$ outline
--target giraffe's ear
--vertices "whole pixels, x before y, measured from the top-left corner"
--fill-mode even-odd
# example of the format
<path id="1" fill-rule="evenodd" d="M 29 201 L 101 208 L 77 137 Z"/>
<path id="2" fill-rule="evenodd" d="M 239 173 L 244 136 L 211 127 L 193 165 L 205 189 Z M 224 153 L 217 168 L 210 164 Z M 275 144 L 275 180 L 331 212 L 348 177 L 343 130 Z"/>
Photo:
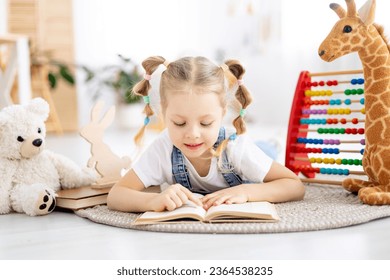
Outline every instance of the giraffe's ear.
<path id="1" fill-rule="evenodd" d="M 375 15 L 376 1 L 374 0 L 367 0 L 365 4 L 359 9 L 358 13 L 361 19 L 364 23 L 366 26 L 371 25 L 374 21 Z"/>

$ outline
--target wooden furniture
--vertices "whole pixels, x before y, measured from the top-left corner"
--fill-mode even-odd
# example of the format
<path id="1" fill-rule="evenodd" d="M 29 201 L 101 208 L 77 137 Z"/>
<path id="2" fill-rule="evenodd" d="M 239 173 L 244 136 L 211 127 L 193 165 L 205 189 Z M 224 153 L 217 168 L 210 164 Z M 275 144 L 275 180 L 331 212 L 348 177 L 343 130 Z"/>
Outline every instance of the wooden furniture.
<path id="1" fill-rule="evenodd" d="M 30 40 L 30 49 L 32 53 L 50 52 L 53 59 L 69 64 L 73 64 L 74 59 L 73 38 L 72 13 L 72 1 L 68 0 L 8 0 L 8 27 L 10 33 L 23 34 L 27 35 Z M 48 69 L 44 67 L 35 67 L 32 72 L 32 85 L 33 97 L 37 96 L 41 96 L 47 100 L 52 108 L 51 111 L 56 110 L 52 114 L 48 124 L 48 130 L 54 130 L 58 132 L 63 129 L 65 131 L 74 131 L 78 130 L 77 96 L 75 87 L 60 82 L 55 90 L 50 91 L 45 76 L 47 73 Z"/>
<path id="2" fill-rule="evenodd" d="M 27 103 L 31 97 L 30 74 L 30 63 L 28 43 L 28 37 L 21 35 L 7 34 L 0 36 L 0 109 L 13 103 L 11 97 L 12 86 L 16 83 L 19 89 L 16 97 L 18 102 L 22 104 Z"/>

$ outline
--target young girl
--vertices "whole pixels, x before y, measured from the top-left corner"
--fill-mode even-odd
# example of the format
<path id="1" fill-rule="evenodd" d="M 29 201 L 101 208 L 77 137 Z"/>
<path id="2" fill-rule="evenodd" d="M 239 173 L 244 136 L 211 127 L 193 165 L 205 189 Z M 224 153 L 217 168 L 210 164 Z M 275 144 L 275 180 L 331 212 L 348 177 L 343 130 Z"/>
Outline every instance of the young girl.
<path id="1" fill-rule="evenodd" d="M 243 134 L 246 129 L 243 117 L 247 107 L 251 102 L 251 96 L 241 80 L 245 70 L 238 61 L 231 60 L 219 67 L 203 57 L 185 57 L 169 64 L 163 57 L 148 57 L 142 64 L 146 72 L 142 81 L 135 85 L 133 90 L 135 94 L 143 96 L 145 103 L 145 124 L 136 137 L 136 142 L 139 142 L 149 121 L 149 117 L 153 114 L 148 93 L 151 87 L 149 81 L 153 72 L 163 63 L 167 69 L 161 74 L 160 90 L 161 108 L 166 128 L 146 150 L 132 168 L 111 190 L 108 197 L 108 208 L 115 210 L 133 212 L 174 210 L 190 200 L 206 209 L 214 205 L 240 203 L 256 201 L 282 202 L 302 199 L 304 195 L 304 186 L 295 174 L 267 156 Z M 234 122 L 235 131 L 229 132 L 222 127 L 222 121 L 226 111 L 228 98 L 232 90 L 236 90 L 235 97 L 240 104 L 241 110 Z M 161 186 L 161 193 L 144 192 L 149 186 Z M 206 195 L 201 198 L 193 193 L 200 193 Z"/>

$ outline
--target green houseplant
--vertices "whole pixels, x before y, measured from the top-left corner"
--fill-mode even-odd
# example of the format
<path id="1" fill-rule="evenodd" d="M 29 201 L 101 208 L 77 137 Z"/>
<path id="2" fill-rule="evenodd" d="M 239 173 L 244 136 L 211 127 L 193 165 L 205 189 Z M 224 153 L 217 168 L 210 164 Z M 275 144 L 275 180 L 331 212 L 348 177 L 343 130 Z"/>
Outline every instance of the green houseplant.
<path id="1" fill-rule="evenodd" d="M 93 100 L 100 98 L 105 94 L 114 94 L 117 106 L 117 121 L 120 128 L 134 128 L 142 126 L 142 113 L 144 106 L 142 102 L 142 97 L 133 94 L 132 91 L 134 85 L 142 79 L 136 64 L 131 59 L 118 54 L 119 63 L 105 66 L 97 70 L 93 70 L 90 68 L 82 65 L 81 68 L 86 74 L 85 82 L 88 88 L 90 94 L 91 92 Z"/>
<path id="2" fill-rule="evenodd" d="M 98 70 L 93 70 L 90 68 L 82 65 L 81 67 L 87 75 L 85 81 L 91 91 L 93 99 L 98 99 L 105 92 L 114 92 L 118 104 L 133 104 L 141 102 L 141 97 L 132 94 L 132 88 L 142 78 L 135 63 L 130 59 L 118 54 L 119 64 L 108 65 Z"/>
<path id="3" fill-rule="evenodd" d="M 118 54 L 119 64 L 108 65 L 96 70 L 83 65 L 69 65 L 53 58 L 50 51 L 43 51 L 31 50 L 31 61 L 32 67 L 48 66 L 48 74 L 47 78 L 50 89 L 55 89 L 59 81 L 62 80 L 71 86 L 75 86 L 75 78 L 71 68 L 75 67 L 81 69 L 85 72 L 86 76 L 85 81 L 92 95 L 92 99 L 95 100 L 101 97 L 106 92 L 113 92 L 116 96 L 118 104 L 129 104 L 140 103 L 141 97 L 132 94 L 132 88 L 141 78 L 136 64 L 130 59 Z"/>
<path id="4" fill-rule="evenodd" d="M 71 86 L 75 86 L 75 78 L 73 72 L 70 68 L 74 68 L 81 69 L 85 75 L 85 83 L 88 89 L 88 94 L 91 94 L 91 98 L 95 101 L 106 94 L 114 94 L 117 106 L 118 116 L 120 125 L 124 127 L 130 127 L 141 126 L 140 122 L 143 108 L 142 97 L 132 94 L 132 89 L 135 84 L 142 79 L 136 64 L 131 59 L 118 54 L 119 63 L 107 65 L 96 70 L 84 65 L 69 65 L 53 59 L 51 53 L 47 52 L 34 52 L 31 57 L 32 67 L 36 66 L 47 65 L 49 70 L 47 80 L 51 89 L 55 89 L 59 81 L 62 80 Z"/>
<path id="5" fill-rule="evenodd" d="M 30 52 L 31 72 L 32 73 L 38 69 L 43 66 L 47 67 L 47 79 L 49 87 L 52 90 L 56 89 L 59 81 L 62 80 L 66 83 L 71 86 L 75 86 L 75 79 L 70 66 L 68 64 L 53 58 L 52 50 L 46 50 L 42 51 L 37 49 L 30 48 Z"/>

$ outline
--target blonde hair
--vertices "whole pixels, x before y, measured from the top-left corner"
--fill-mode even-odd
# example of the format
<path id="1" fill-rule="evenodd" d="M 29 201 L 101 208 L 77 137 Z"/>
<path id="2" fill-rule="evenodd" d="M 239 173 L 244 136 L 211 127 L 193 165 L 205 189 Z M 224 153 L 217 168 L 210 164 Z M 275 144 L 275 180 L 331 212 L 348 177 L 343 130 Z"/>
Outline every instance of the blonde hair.
<path id="1" fill-rule="evenodd" d="M 191 89 L 199 94 L 204 93 L 214 93 L 220 96 L 221 104 L 225 108 L 227 104 L 227 93 L 235 87 L 237 87 L 235 97 L 244 111 L 252 101 L 251 95 L 245 86 L 241 83 L 245 70 L 238 60 L 229 60 L 220 66 L 216 65 L 206 58 L 202 57 L 185 57 L 169 63 L 162 56 L 153 56 L 144 60 L 142 64 L 146 75 L 152 75 L 161 64 L 165 64 L 167 68 L 161 75 L 160 88 L 160 102 L 163 113 L 168 103 L 168 92 L 190 92 Z M 147 79 L 144 79 L 135 85 L 133 89 L 134 94 L 147 97 L 151 88 L 149 80 L 150 76 L 146 76 Z M 245 133 L 246 128 L 242 113 L 238 117 L 234 119 L 233 124 L 236 130 L 237 135 Z M 148 120 L 135 136 L 135 143 L 140 146 Z M 225 148 L 229 140 L 228 138 L 221 143 L 213 154 L 218 157 Z M 144 111 L 147 119 L 154 114 L 150 104 L 146 103 Z"/>

